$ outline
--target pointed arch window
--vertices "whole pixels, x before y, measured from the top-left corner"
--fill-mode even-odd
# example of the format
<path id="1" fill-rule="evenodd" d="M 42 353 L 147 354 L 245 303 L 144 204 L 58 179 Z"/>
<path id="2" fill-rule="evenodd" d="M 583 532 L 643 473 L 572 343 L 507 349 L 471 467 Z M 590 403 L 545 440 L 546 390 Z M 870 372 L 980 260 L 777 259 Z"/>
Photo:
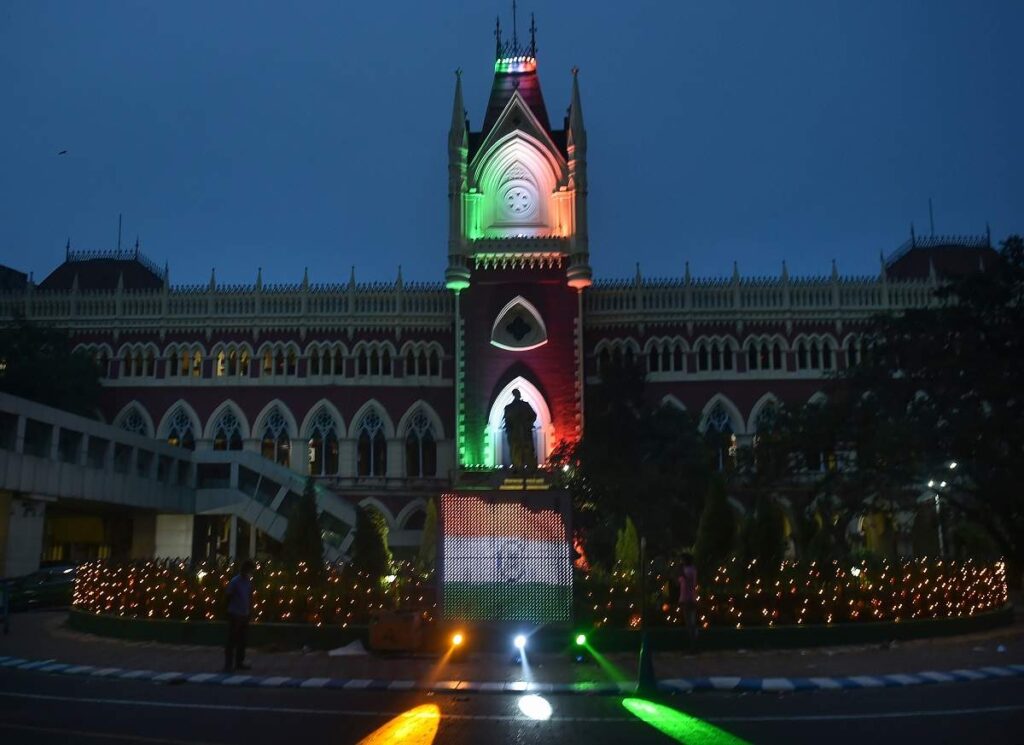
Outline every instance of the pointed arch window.
<path id="1" fill-rule="evenodd" d="M 429 356 L 429 369 L 428 374 L 432 377 L 441 377 L 441 362 L 439 353 L 434 349 Z"/>
<path id="2" fill-rule="evenodd" d="M 321 357 L 320 352 L 315 346 L 310 350 L 308 359 L 309 369 L 308 374 L 311 376 L 317 376 L 321 375 Z"/>
<path id="3" fill-rule="evenodd" d="M 432 477 L 437 475 L 437 459 L 436 442 L 430 420 L 422 409 L 418 409 L 411 417 L 405 440 L 406 458 L 406 474 L 410 477 Z"/>
<path id="4" fill-rule="evenodd" d="M 783 369 L 783 358 L 781 345 L 777 342 L 773 345 L 772 352 L 772 363 L 773 369 L 779 370 Z"/>
<path id="5" fill-rule="evenodd" d="M 332 374 L 336 376 L 344 376 L 344 356 L 340 347 L 334 349 L 333 366 Z"/>
<path id="6" fill-rule="evenodd" d="M 195 450 L 195 437 L 192 422 L 190 418 L 183 408 L 178 407 L 171 416 L 168 427 L 167 438 L 169 445 L 180 447 L 190 450 Z"/>
<path id="7" fill-rule="evenodd" d="M 124 415 L 121 419 L 119 425 L 120 429 L 125 431 L 144 436 L 148 436 L 148 429 L 145 420 L 137 408 L 133 405 Z"/>
<path id="8" fill-rule="evenodd" d="M 219 416 L 213 430 L 213 450 L 228 450 L 235 451 L 242 450 L 243 446 L 240 423 L 234 412 L 230 409 L 224 409 Z"/>
<path id="9" fill-rule="evenodd" d="M 726 471 L 731 469 L 734 464 L 737 448 L 736 439 L 733 429 L 731 416 L 722 402 L 718 400 L 707 415 L 705 421 L 705 439 L 712 452 L 715 466 L 719 471 Z"/>
<path id="10" fill-rule="evenodd" d="M 321 407 L 314 416 L 310 426 L 309 455 L 310 474 L 317 476 L 336 475 L 339 469 L 339 443 L 335 421 L 326 407 Z"/>
<path id="11" fill-rule="evenodd" d="M 676 343 L 673 348 L 673 369 L 678 372 L 684 372 L 684 356 L 682 346 Z"/>
<path id="12" fill-rule="evenodd" d="M 808 351 L 806 342 L 802 341 L 798 344 L 797 351 L 797 367 L 801 370 L 807 369 L 808 365 Z"/>
<path id="13" fill-rule="evenodd" d="M 291 445 L 286 421 L 279 409 L 275 408 L 267 416 L 262 433 L 261 444 L 261 453 L 263 457 L 285 466 L 290 466 L 290 449 Z"/>
<path id="14" fill-rule="evenodd" d="M 648 354 L 648 372 L 658 372 L 660 368 L 660 356 L 656 347 L 652 346 Z"/>
<path id="15" fill-rule="evenodd" d="M 358 430 L 357 449 L 357 475 L 363 477 L 382 477 L 386 475 L 387 469 L 387 445 L 381 416 L 375 409 L 371 409 L 361 419 Z"/>

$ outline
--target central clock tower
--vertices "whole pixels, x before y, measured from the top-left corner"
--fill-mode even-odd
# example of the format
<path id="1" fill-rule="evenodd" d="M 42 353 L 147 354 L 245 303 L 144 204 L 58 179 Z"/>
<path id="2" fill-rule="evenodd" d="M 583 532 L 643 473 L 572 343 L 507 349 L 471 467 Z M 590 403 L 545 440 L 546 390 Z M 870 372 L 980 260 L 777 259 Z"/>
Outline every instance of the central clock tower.
<path id="1" fill-rule="evenodd" d="M 535 445 L 540 465 L 558 444 L 579 439 L 583 421 L 582 293 L 591 283 L 588 247 L 586 200 L 587 192 L 586 139 L 576 69 L 572 71 L 572 98 L 561 129 L 551 127 L 537 72 L 535 25 L 531 22 L 529 44 L 520 44 L 516 34 L 505 43 L 497 26 L 493 85 L 479 131 L 472 130 L 464 108 L 461 75 L 457 71 L 449 145 L 449 225 L 447 287 L 455 293 L 455 335 L 458 466 L 460 471 L 497 467 L 510 462 L 501 416 L 516 389 L 536 412 Z"/>

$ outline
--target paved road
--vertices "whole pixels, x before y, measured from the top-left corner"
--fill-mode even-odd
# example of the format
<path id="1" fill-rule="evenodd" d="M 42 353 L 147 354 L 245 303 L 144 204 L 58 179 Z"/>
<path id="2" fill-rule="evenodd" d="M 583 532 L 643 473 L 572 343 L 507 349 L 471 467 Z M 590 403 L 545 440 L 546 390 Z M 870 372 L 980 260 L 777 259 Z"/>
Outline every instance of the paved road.
<path id="1" fill-rule="evenodd" d="M 985 745 L 1024 743 L 1024 680 L 987 681 L 892 689 L 784 694 L 692 694 L 628 703 L 641 718 L 627 709 L 621 696 L 548 696 L 552 712 L 548 721 L 532 721 L 520 712 L 520 697 L 507 695 L 465 696 L 203 686 L 179 686 L 0 670 L 0 743 L 111 745 L 133 742 L 160 745 L 184 743 L 231 744 L 355 743 L 391 722 L 402 734 L 376 740 L 380 743 L 429 745 L 431 730 L 437 724 L 435 743 L 558 743 L 693 743 L 716 745 L 745 741 L 753 743 L 857 743 L 960 743 L 984 741 Z M 676 738 L 661 733 L 657 726 L 675 733 Z M 413 709 L 419 716 L 400 717 Z M 658 703 L 671 707 L 672 711 L 657 708 Z"/>

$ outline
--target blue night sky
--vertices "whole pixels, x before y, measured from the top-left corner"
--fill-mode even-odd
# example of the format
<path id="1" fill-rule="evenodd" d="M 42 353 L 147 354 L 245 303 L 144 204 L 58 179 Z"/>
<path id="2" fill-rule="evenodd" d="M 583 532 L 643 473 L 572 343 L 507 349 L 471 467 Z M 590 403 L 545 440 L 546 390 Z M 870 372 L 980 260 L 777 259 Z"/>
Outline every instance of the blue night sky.
<path id="1" fill-rule="evenodd" d="M 492 74 L 494 16 L 511 26 L 510 2 L 131 2 L 7 0 L 0 8 L 0 262 L 43 277 L 62 260 L 67 235 L 75 249 L 113 249 L 122 211 L 126 246 L 140 234 L 144 253 L 160 264 L 169 261 L 173 283 L 205 283 L 213 266 L 220 282 L 252 282 L 259 265 L 267 282 L 298 282 L 306 265 L 314 282 L 345 282 L 354 263 L 360 280 L 391 280 L 401 263 L 406 280 L 441 281 L 446 260 L 446 145 L 455 67 L 463 67 L 466 103 L 474 130 L 480 126 Z M 834 257 L 843 273 L 877 273 L 879 251 L 891 252 L 908 236 L 910 223 L 928 232 L 928 197 L 934 200 L 936 233 L 981 233 L 990 221 L 994 238 L 1024 230 L 1024 61 L 1019 48 L 1024 6 L 1020 0 L 715 1 L 524 1 L 520 7 L 520 32 L 537 11 L 539 69 L 552 122 L 560 123 L 569 99 L 570 67 L 578 64 L 589 143 L 591 256 L 596 278 L 631 277 L 637 260 L 647 276 L 681 276 L 686 259 L 695 275 L 729 274 L 736 259 L 743 274 L 777 273 L 784 258 L 794 274 L 826 274 Z"/>

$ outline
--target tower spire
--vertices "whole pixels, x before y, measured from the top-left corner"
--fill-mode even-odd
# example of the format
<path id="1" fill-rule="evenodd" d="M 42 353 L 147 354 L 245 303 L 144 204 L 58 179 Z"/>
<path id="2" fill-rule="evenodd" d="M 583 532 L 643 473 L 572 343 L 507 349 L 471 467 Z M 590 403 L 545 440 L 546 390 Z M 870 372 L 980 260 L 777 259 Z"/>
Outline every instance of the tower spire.
<path id="1" fill-rule="evenodd" d="M 536 28 L 534 15 L 531 11 L 530 40 L 530 48 L 529 46 L 528 56 L 536 58 Z"/>
<path id="2" fill-rule="evenodd" d="M 516 0 L 512 0 L 513 29 L 513 47 L 518 50 L 517 25 L 517 5 Z"/>

